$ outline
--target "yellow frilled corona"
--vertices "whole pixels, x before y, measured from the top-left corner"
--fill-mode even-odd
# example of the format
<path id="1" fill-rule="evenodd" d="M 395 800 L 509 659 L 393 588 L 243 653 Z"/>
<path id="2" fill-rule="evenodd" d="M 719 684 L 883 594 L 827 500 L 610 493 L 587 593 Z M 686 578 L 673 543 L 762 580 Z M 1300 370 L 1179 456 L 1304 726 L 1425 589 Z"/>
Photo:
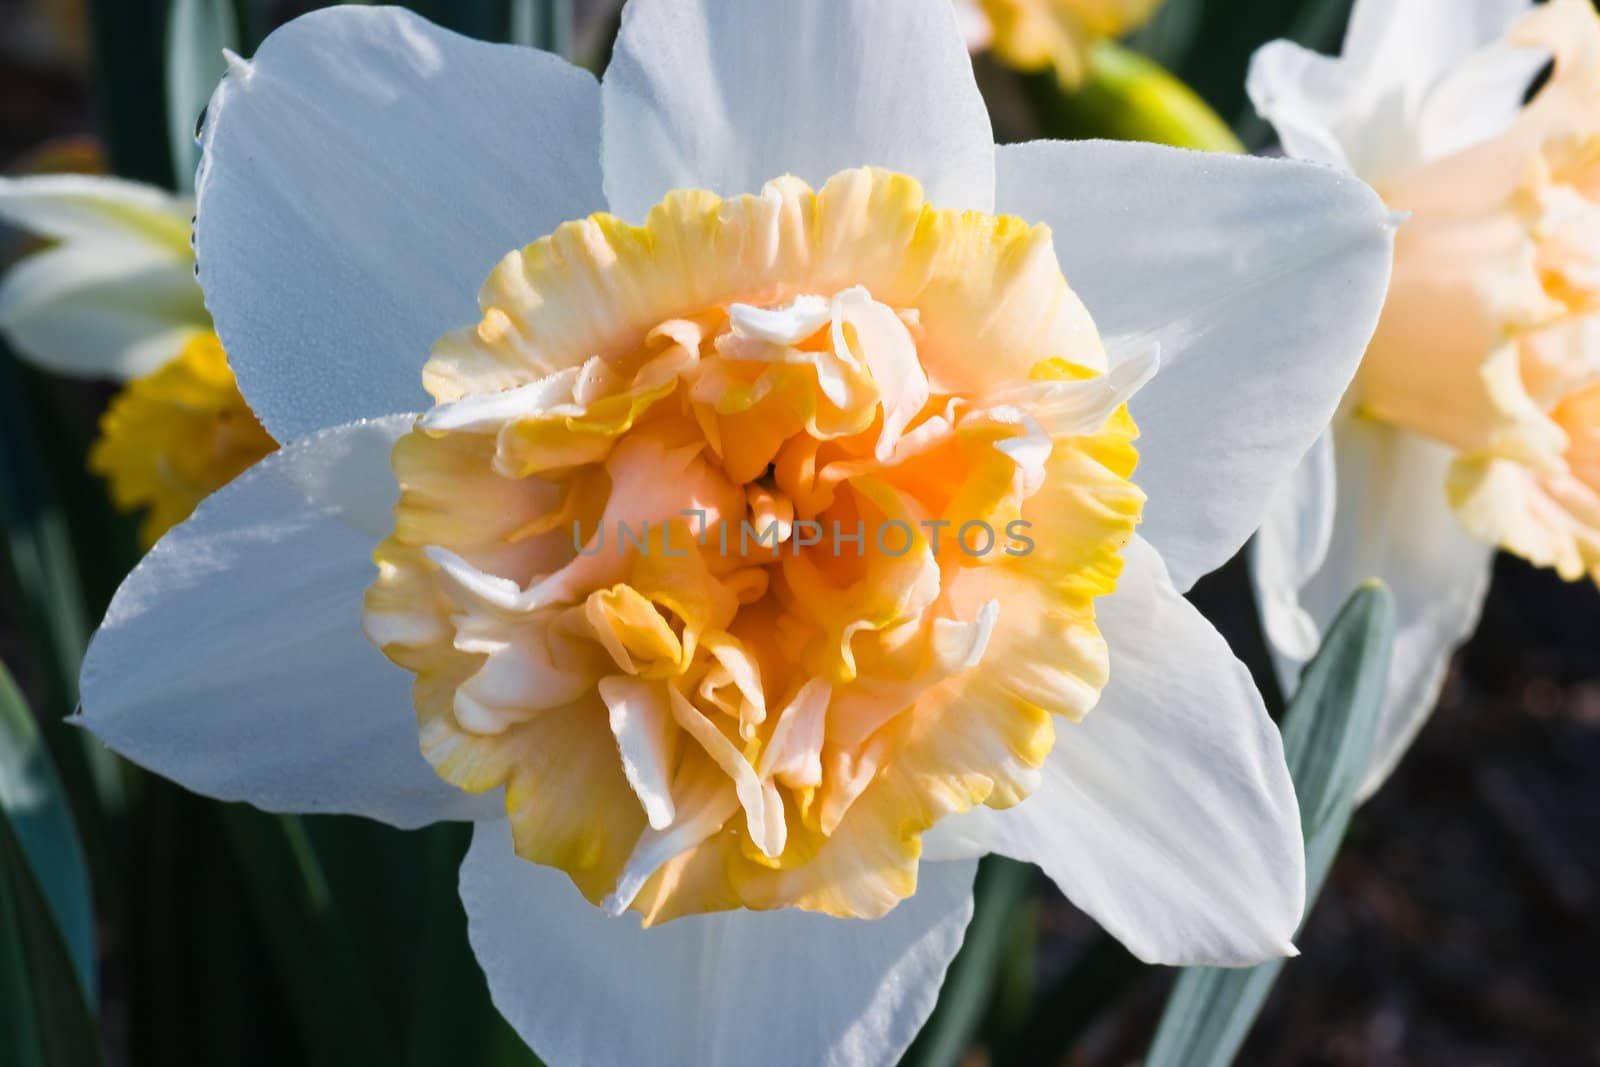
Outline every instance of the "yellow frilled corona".
<path id="1" fill-rule="evenodd" d="M 366 603 L 366 632 L 394 662 L 413 672 L 423 751 L 441 777 L 472 793 L 502 788 L 520 855 L 565 870 L 590 900 L 656 921 L 708 910 L 794 906 L 844 916 L 880 916 L 914 891 L 923 831 L 973 805 L 1010 806 L 1030 794 L 1061 715 L 1073 720 L 1093 706 L 1108 676 L 1107 649 L 1095 623 L 1095 599 L 1113 590 L 1145 498 L 1133 484 L 1135 426 L 1110 386 L 1096 328 L 1060 273 L 1048 229 L 1013 218 L 929 207 L 914 179 L 864 168 L 838 174 L 817 191 L 790 177 L 733 200 L 698 191 L 672 193 L 637 227 L 605 214 L 570 223 L 503 260 L 481 291 L 482 321 L 439 342 L 423 376 L 436 403 L 392 454 L 402 494 Z"/>

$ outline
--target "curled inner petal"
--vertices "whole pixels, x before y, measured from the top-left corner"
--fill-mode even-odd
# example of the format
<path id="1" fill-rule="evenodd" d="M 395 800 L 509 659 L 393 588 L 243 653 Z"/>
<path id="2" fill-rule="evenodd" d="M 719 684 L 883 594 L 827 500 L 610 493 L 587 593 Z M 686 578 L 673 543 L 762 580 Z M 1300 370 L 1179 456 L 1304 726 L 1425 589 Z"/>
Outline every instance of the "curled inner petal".
<path id="1" fill-rule="evenodd" d="M 483 321 L 438 343 L 425 378 L 439 403 L 395 449 L 402 494 L 367 602 L 367 633 L 396 662 L 414 672 L 423 750 L 443 777 L 472 792 L 504 787 L 519 854 L 566 870 L 592 901 L 658 921 L 707 910 L 796 906 L 840 915 L 879 916 L 914 890 L 921 834 L 938 819 L 981 803 L 1004 806 L 1025 797 L 1054 738 L 1053 717 L 1087 713 L 1106 681 L 1106 650 L 1094 622 L 1094 599 L 1112 590 L 1144 497 L 1131 483 L 1135 430 L 1123 404 L 1154 367 L 1154 353 L 1108 372 L 1093 325 L 1061 276 L 1046 230 L 1011 219 L 933 209 L 910 178 L 867 169 L 840 173 L 817 192 L 788 177 L 742 199 L 674 192 L 637 228 L 603 214 L 570 224 L 503 261 L 482 289 Z"/>

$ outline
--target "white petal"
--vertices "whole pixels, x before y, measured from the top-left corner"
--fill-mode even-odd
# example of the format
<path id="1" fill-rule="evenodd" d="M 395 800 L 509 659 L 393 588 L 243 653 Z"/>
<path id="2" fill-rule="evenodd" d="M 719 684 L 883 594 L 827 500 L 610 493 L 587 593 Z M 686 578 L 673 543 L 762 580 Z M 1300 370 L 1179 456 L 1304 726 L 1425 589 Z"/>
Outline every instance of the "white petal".
<path id="1" fill-rule="evenodd" d="M 731 329 L 737 335 L 780 345 L 795 345 L 809 337 L 829 323 L 833 316 L 833 304 L 827 298 L 813 294 L 802 294 L 782 306 L 766 308 L 737 303 L 730 305 L 728 314 Z"/>
<path id="2" fill-rule="evenodd" d="M 237 61 L 210 101 L 204 129 L 197 234 L 202 285 L 243 390 L 270 433 L 282 441 L 344 421 L 426 407 L 420 372 L 432 344 L 446 331 L 477 321 L 476 292 L 502 255 L 603 206 L 598 167 L 598 89 L 591 76 L 544 52 L 478 42 L 444 31 L 401 9 L 340 6 L 308 14 L 271 34 L 250 63 Z"/>
<path id="3" fill-rule="evenodd" d="M 608 708 L 611 728 L 617 741 L 626 777 L 641 802 L 651 827 L 658 830 L 666 828 L 675 818 L 673 798 L 671 792 L 671 754 L 668 732 L 671 716 L 664 687 L 658 683 L 630 676 L 609 676 L 599 681 L 599 692 Z"/>
<path id="4" fill-rule="evenodd" d="M 824 741 L 828 705 L 832 695 L 832 684 L 820 678 L 810 678 L 800 689 L 780 713 L 769 742 L 762 752 L 757 770 L 763 778 L 777 776 L 784 784 L 793 788 L 816 787 L 822 783 L 821 755 Z"/>
<path id="5" fill-rule="evenodd" d="M 1523 106 L 1530 84 L 1552 58 L 1544 51 L 1500 45 L 1487 48 L 1453 68 L 1430 91 L 1418 114 L 1419 155 L 1425 160 L 1437 159 L 1498 136 L 1508 127 Z"/>
<path id="6" fill-rule="evenodd" d="M 1395 596 L 1397 632 L 1374 752 L 1374 764 L 1362 789 L 1365 796 L 1382 784 L 1434 707 L 1452 651 L 1474 630 L 1489 580 L 1493 548 L 1471 539 L 1448 506 L 1445 486 L 1451 451 L 1419 437 L 1358 417 L 1337 422 L 1334 434 L 1337 488 L 1335 520 L 1325 561 L 1299 592 L 1298 606 L 1320 629 L 1326 627 L 1355 587 L 1371 577 L 1382 580 Z M 1278 631 L 1272 618 L 1296 592 L 1283 586 L 1261 589 L 1261 603 L 1269 639 Z M 1292 691 L 1305 658 L 1303 649 L 1277 644 L 1285 687 Z"/>
<path id="7" fill-rule="evenodd" d="M 731 784 L 716 768 L 701 772 L 682 764 L 673 786 L 676 809 L 671 825 L 647 827 L 637 839 L 613 892 L 602 901 L 601 908 L 610 916 L 619 916 L 626 911 L 651 877 L 667 862 L 718 833 L 739 809 L 739 801 Z"/>
<path id="8" fill-rule="evenodd" d="M 1299 605 L 1299 590 L 1322 565 L 1326 557 L 1333 528 L 1337 489 L 1332 430 L 1325 431 L 1290 477 L 1274 495 L 1264 523 L 1251 542 L 1251 575 L 1258 600 L 1262 603 L 1262 621 L 1270 644 L 1294 659 L 1295 672 L 1314 655 L 1320 643 L 1320 625 Z M 1292 692 L 1294 678 L 1286 680 Z"/>
<path id="9" fill-rule="evenodd" d="M 159 248 L 187 257 L 191 217 L 193 213 L 193 202 L 153 186 L 111 177 L 69 174 L 54 174 L 0 179 L 0 221 L 39 236 L 63 242 L 100 241 Z"/>
<path id="10" fill-rule="evenodd" d="M 992 42 L 994 29 L 987 14 L 976 0 L 954 0 L 954 5 L 963 38 L 969 51 L 975 54 L 987 49 Z"/>
<path id="11" fill-rule="evenodd" d="M 1141 960 L 1170 964 L 1245 965 L 1294 952 L 1289 940 L 1300 920 L 1304 901 L 1304 859 L 1297 803 L 1279 737 L 1246 670 L 1212 626 L 1174 590 L 1152 547 L 1135 537 L 1116 593 L 1098 603 L 1099 622 L 1111 649 L 1111 680 L 1099 704 L 1078 724 L 1062 723 L 1036 793 L 1004 813 L 983 809 L 949 821 L 937 833 L 937 856 L 993 850 L 1039 864 L 1073 902 L 1096 918 Z"/>
<path id="12" fill-rule="evenodd" d="M 1375 80 L 1406 81 L 1417 85 L 1430 84 L 1462 59 L 1502 35 L 1511 23 L 1533 8 L 1532 0 L 1358 0 L 1351 14 L 1342 51 L 1363 73 Z"/>
<path id="13" fill-rule="evenodd" d="M 422 416 L 421 426 L 426 430 L 441 431 L 489 432 L 506 422 L 529 418 L 565 408 L 563 413 L 580 414 L 583 408 L 574 403 L 574 392 L 582 371 L 581 367 L 571 367 L 532 382 L 498 392 L 469 394 L 458 400 L 435 405 Z"/>
<path id="14" fill-rule="evenodd" d="M 1292 471 L 1334 412 L 1374 329 L 1388 283 L 1393 231 L 1383 204 L 1367 185 L 1327 168 L 1286 161 L 1198 153 L 1144 144 L 1101 142 L 1042 142 L 998 149 L 999 210 L 1051 224 L 1064 274 L 1092 315 L 1114 359 L 1159 344 L 1161 369 L 1129 405 L 1140 428 L 1138 482 L 1150 495 L 1140 532 L 1160 551 L 1180 591 L 1232 556 L 1261 523 L 1271 491 Z"/>
<path id="15" fill-rule="evenodd" d="M 1125 404 L 1156 375 L 1160 364 L 1159 346 L 1151 345 L 1142 350 L 1125 353 L 1106 375 L 1076 380 L 1041 380 L 1010 383 L 982 395 L 980 403 L 1013 405 L 1025 410 L 1051 438 L 1092 435 L 1100 430 L 1117 408 Z"/>
<path id="16" fill-rule="evenodd" d="M 452 620 L 456 628 L 455 646 L 458 650 L 485 656 L 477 672 L 456 687 L 453 704 L 457 722 L 472 733 L 497 734 L 542 712 L 563 707 L 592 695 L 597 677 L 589 657 L 575 654 L 567 643 L 551 634 L 543 620 L 508 628 L 504 618 L 487 618 L 474 610 L 479 605 L 467 604 L 463 613 Z M 370 639 L 382 639 L 384 632 L 369 621 L 366 629 Z"/>
<path id="17" fill-rule="evenodd" d="M 634 914 L 613 918 L 586 903 L 564 874 L 516 858 L 505 823 L 478 826 L 462 869 L 461 894 L 469 919 L 469 937 L 498 1009 L 545 1062 L 567 1064 L 693 1064 L 697 1067 L 742 1067 L 750 1063 L 787 1062 L 837 1067 L 874 1067 L 895 1062 L 926 1019 L 971 914 L 972 863 L 922 864 L 917 894 L 877 921 L 846 920 L 796 911 L 732 912 L 683 918 L 642 931 Z M 596 1005 L 605 1005 L 603 1025 L 596 1025 Z"/>
<path id="18" fill-rule="evenodd" d="M 931 646 L 937 670 L 950 674 L 975 667 L 980 663 L 993 633 L 1000 611 L 1000 601 L 990 600 L 982 605 L 973 621 L 968 622 L 957 619 L 937 619 L 933 622 Z"/>
<path id="19" fill-rule="evenodd" d="M 671 709 L 676 722 L 698 743 L 732 781 L 740 806 L 744 809 L 748 836 L 766 856 L 775 858 L 783 852 L 786 840 L 786 824 L 781 798 L 763 782 L 745 756 L 709 718 L 674 687 L 668 690 Z"/>
<path id="20" fill-rule="evenodd" d="M 1380 183 L 1400 171 L 1500 132 L 1521 104 L 1523 91 L 1541 66 L 1536 57 L 1499 47 L 1475 56 L 1502 36 L 1513 21 L 1531 9 L 1528 0 L 1362 0 L 1353 10 L 1341 57 L 1323 57 L 1285 40 L 1270 42 L 1252 57 L 1246 88 L 1259 113 L 1274 125 L 1288 155 L 1335 164 Z"/>
<path id="21" fill-rule="evenodd" d="M 920 0 L 630 0 L 603 84 L 605 189 L 613 211 L 637 223 L 669 189 L 698 186 L 725 195 L 757 192 L 772 178 L 793 173 L 817 188 L 839 170 L 866 165 L 884 166 L 919 179 L 935 205 L 989 210 L 994 199 L 993 135 L 951 5 Z"/>
<path id="22" fill-rule="evenodd" d="M 109 245 L 73 243 L 33 254 L 12 267 L 0 283 L 0 328 L 18 351 L 40 367 L 61 374 L 122 380 L 149 373 L 180 354 L 186 343 L 211 325 L 190 264 L 157 253 Z"/>
<path id="23" fill-rule="evenodd" d="M 922 409 L 929 399 L 930 389 L 926 373 L 918 357 L 915 342 L 905 324 L 894 310 L 874 300 L 864 288 L 858 286 L 835 295 L 833 302 L 833 317 L 836 354 L 853 353 L 866 365 L 882 404 L 882 421 L 874 456 L 880 463 L 888 460 L 908 424 Z M 853 349 L 844 328 L 847 323 L 853 330 L 856 344 Z"/>
<path id="24" fill-rule="evenodd" d="M 122 379 L 146 373 L 175 357 L 188 340 L 211 324 L 193 274 L 193 255 L 188 243 L 192 205 L 152 187 L 115 179 L 73 175 L 0 178 L 0 221 L 60 244 L 22 259 L 0 279 L 0 327 L 19 352 L 39 365 L 58 373 Z"/>
<path id="25" fill-rule="evenodd" d="M 390 460 L 394 443 L 414 426 L 418 416 L 403 413 L 380 419 L 364 420 L 318 433 L 316 440 L 301 447 L 282 450 L 273 461 L 274 472 L 329 517 L 364 535 L 373 547 L 394 529 L 394 508 L 399 498 L 399 489 Z"/>
<path id="26" fill-rule="evenodd" d="M 244 800 L 268 810 L 355 813 L 408 828 L 441 819 L 492 817 L 499 806 L 495 798 L 469 796 L 443 782 L 420 755 L 409 673 L 390 664 L 361 634 L 363 592 L 376 575 L 369 557 L 376 540 L 349 523 L 370 524 L 377 516 L 357 512 L 376 501 L 362 485 L 410 422 L 410 416 L 342 427 L 308 438 L 271 455 L 201 505 L 193 516 L 162 539 L 121 586 L 87 653 L 81 680 L 82 723 L 120 754 L 195 791 L 224 800 Z"/>
<path id="27" fill-rule="evenodd" d="M 1274 40 L 1258 49 L 1252 56 L 1246 81 L 1246 90 L 1258 114 L 1273 126 L 1285 153 L 1293 158 L 1332 165 L 1354 171 L 1359 163 L 1370 169 L 1372 156 L 1358 148 L 1357 160 L 1352 160 L 1344 142 L 1353 130 L 1365 130 L 1372 120 L 1370 104 L 1350 98 L 1361 89 L 1351 70 L 1338 59 L 1327 57 L 1287 40 Z M 1391 151 L 1396 157 L 1414 151 L 1408 132 L 1396 117 L 1377 113 L 1393 125 L 1381 135 L 1386 143 L 1393 137 L 1401 143 Z"/>

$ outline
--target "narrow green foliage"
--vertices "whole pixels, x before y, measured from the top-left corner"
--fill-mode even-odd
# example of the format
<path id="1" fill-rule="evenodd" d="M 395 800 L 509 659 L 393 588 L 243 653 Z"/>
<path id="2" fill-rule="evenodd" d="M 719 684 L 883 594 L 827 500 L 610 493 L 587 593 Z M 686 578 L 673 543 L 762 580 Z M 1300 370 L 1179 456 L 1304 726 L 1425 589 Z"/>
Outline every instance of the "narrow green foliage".
<path id="1" fill-rule="evenodd" d="M 1394 612 L 1391 594 L 1374 582 L 1357 590 L 1339 613 L 1317 655 L 1306 670 L 1283 721 L 1285 753 L 1298 796 L 1306 848 L 1308 913 L 1329 871 L 1357 802 L 1357 793 L 1368 768 L 1394 634 Z M 1246 969 L 1190 968 L 1182 974 L 1171 992 L 1146 1067 L 1226 1067 L 1239 1051 L 1283 964 L 1281 960 Z"/>

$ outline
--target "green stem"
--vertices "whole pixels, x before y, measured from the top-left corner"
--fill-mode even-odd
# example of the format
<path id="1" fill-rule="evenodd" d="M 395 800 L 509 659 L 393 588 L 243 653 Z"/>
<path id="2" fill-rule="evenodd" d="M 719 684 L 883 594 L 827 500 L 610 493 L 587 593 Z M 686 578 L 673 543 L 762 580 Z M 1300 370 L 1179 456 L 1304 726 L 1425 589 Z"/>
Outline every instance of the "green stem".
<path id="1" fill-rule="evenodd" d="M 949 968 L 935 1011 L 907 1053 L 904 1062 L 919 1067 L 951 1067 L 960 1062 L 973 1041 L 994 998 L 996 978 L 1000 972 L 1016 912 L 1022 907 L 1035 880 L 1035 868 L 1000 856 L 987 856 L 982 862 L 974 888 L 975 909 L 962 946 Z"/>
<path id="2" fill-rule="evenodd" d="M 1087 76 L 1076 90 L 1063 94 L 1052 71 L 1026 77 L 1026 85 L 1052 135 L 1075 138 L 1103 138 L 1150 142 L 1209 151 L 1240 152 L 1243 147 L 1222 119 L 1189 87 L 1154 61 L 1113 42 L 1099 42 L 1090 50 Z"/>
<path id="3" fill-rule="evenodd" d="M 24 372 L 7 351 L 0 347 L 0 523 L 4 529 L 10 583 L 21 609 L 18 620 L 31 645 L 30 661 L 40 668 L 37 680 L 44 698 L 36 704 L 41 735 L 63 782 L 102 906 L 114 915 L 117 910 L 117 865 L 107 821 L 120 818 L 124 800 L 115 758 L 91 736 L 70 726 L 66 718 L 77 706 L 77 673 L 91 632 L 67 518 L 57 493 L 50 460 L 59 450 L 59 441 L 39 435 Z"/>

